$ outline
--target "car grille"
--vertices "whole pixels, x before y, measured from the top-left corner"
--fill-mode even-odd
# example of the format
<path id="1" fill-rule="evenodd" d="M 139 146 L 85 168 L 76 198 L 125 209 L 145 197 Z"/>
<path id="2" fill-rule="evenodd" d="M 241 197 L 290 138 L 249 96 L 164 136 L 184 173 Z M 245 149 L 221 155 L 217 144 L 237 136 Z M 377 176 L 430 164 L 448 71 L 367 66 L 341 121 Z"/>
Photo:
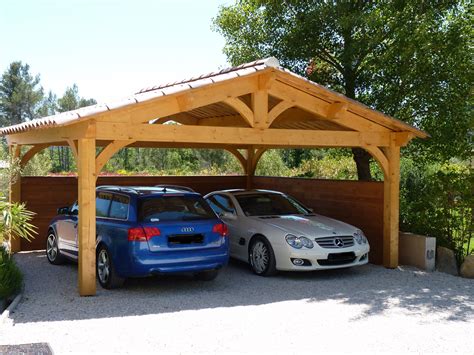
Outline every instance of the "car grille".
<path id="1" fill-rule="evenodd" d="M 337 249 L 350 247 L 354 245 L 354 240 L 353 236 L 333 236 L 329 237 L 315 238 L 316 243 L 323 248 L 333 249 Z M 342 244 L 340 243 L 342 240 Z"/>
<path id="2" fill-rule="evenodd" d="M 355 261 L 356 257 L 354 252 L 348 252 L 344 253 L 332 253 L 328 254 L 328 259 L 318 259 L 317 261 L 319 265 L 324 266 L 328 266 L 341 265 L 353 263 Z"/>

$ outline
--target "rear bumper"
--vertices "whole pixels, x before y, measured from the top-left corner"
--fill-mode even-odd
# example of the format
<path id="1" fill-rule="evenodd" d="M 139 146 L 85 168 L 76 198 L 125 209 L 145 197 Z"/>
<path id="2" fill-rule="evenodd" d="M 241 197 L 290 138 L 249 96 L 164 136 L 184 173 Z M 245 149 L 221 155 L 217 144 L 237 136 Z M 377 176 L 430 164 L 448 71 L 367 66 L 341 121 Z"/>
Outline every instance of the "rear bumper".
<path id="1" fill-rule="evenodd" d="M 213 248 L 198 250 L 151 252 L 147 250 L 140 250 L 132 254 L 130 260 L 130 267 L 126 275 L 121 275 L 127 277 L 140 277 L 160 274 L 196 272 L 219 269 L 227 264 L 229 258 L 228 243 L 218 248 Z"/>

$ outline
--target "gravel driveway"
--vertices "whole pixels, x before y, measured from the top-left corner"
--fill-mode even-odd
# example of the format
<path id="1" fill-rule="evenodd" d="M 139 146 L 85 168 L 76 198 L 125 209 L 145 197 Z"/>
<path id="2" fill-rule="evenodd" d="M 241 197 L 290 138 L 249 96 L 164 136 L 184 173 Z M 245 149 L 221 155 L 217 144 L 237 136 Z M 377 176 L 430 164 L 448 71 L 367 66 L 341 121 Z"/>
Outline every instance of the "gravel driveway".
<path id="1" fill-rule="evenodd" d="M 406 267 L 390 270 L 377 266 L 369 265 L 353 269 L 297 274 L 284 273 L 272 278 L 255 277 L 244 264 L 232 262 L 214 282 L 196 281 L 189 277 L 168 277 L 128 281 L 121 290 L 107 291 L 98 287 L 97 296 L 81 298 L 77 293 L 77 265 L 52 266 L 41 253 L 23 253 L 15 256 L 25 275 L 26 288 L 23 299 L 10 321 L 0 327 L 0 344 L 48 342 L 56 354 L 72 352 L 127 353 L 149 352 L 194 353 L 222 353 L 227 352 L 278 353 L 354 352 L 365 353 L 395 352 L 438 353 L 450 352 L 474 353 L 474 281 L 439 273 L 427 273 Z"/>

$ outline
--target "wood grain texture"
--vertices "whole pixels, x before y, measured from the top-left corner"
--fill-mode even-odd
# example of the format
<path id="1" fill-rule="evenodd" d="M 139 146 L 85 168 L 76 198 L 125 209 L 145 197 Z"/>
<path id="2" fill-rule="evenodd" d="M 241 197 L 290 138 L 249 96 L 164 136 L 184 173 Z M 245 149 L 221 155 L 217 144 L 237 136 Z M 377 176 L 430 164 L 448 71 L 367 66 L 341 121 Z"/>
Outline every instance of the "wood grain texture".
<path id="1" fill-rule="evenodd" d="M 316 212 L 331 217 L 336 218 L 359 227 L 366 233 L 371 245 L 370 262 L 378 264 L 382 264 L 383 246 L 383 196 L 384 192 L 383 183 L 375 182 L 343 181 L 272 177 L 253 177 L 253 188 L 264 188 L 282 191 L 290 194 L 308 206 L 314 208 Z M 22 200 L 27 202 L 27 207 L 37 213 L 33 223 L 39 227 L 39 235 L 30 243 L 22 240 L 22 250 L 45 249 L 47 226 L 56 213 L 57 208 L 71 204 L 77 197 L 77 179 L 73 177 L 23 177 L 21 190 Z M 189 176 L 183 177 L 163 176 L 161 177 L 99 177 L 97 185 L 119 185 L 128 186 L 139 185 L 152 186 L 158 184 L 174 184 L 188 186 L 203 194 L 216 190 L 231 188 L 246 188 L 246 176 Z"/>

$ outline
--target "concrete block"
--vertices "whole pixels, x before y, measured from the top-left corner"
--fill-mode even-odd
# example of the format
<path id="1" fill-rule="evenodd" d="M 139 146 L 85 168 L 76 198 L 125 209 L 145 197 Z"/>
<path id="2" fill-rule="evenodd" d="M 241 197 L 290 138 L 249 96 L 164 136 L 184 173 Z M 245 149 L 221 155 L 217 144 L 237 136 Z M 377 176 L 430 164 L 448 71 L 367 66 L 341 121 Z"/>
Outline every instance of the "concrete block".
<path id="1" fill-rule="evenodd" d="M 435 270 L 435 261 L 436 239 L 431 237 L 409 233 L 400 232 L 399 237 L 399 264 L 404 265 L 414 266 L 423 270 L 431 272 Z"/>

